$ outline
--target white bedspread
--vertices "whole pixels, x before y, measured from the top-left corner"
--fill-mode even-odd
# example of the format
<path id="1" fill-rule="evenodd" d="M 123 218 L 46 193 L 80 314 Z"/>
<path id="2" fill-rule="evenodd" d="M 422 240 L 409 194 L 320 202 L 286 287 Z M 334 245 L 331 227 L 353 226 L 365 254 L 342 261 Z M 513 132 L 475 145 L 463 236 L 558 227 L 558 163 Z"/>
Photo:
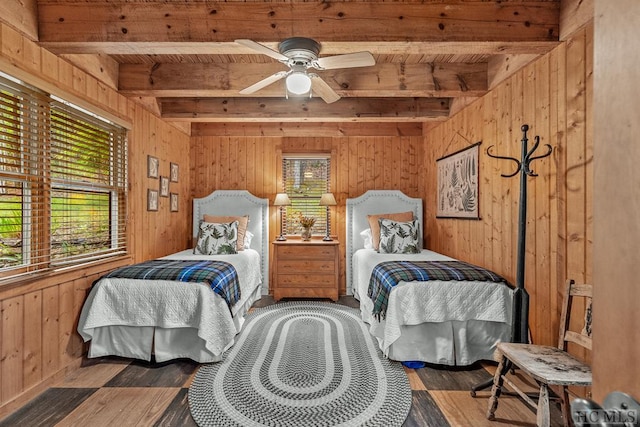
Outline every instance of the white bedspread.
<path id="1" fill-rule="evenodd" d="M 354 296 L 359 299 L 363 320 L 370 324 L 371 333 L 378 338 L 383 352 L 387 354 L 389 347 L 401 336 L 401 325 L 415 325 L 427 322 L 464 321 L 475 320 L 498 322 L 511 324 L 513 290 L 501 283 L 469 281 L 461 281 L 400 282 L 390 293 L 385 320 L 379 321 L 372 316 L 373 303 L 367 295 L 368 284 L 374 267 L 381 262 L 401 260 L 409 261 L 452 260 L 454 259 L 425 249 L 419 254 L 381 254 L 371 249 L 360 249 L 353 255 Z"/>
<path id="2" fill-rule="evenodd" d="M 256 288 L 261 285 L 260 256 L 256 250 L 248 249 L 233 255 L 219 255 L 213 256 L 193 255 L 193 251 L 189 249 L 163 258 L 191 260 L 200 259 L 225 261 L 230 263 L 237 269 L 241 292 L 241 299 L 232 308 L 231 313 L 223 298 L 214 293 L 206 283 L 187 283 L 162 280 L 150 281 L 131 279 L 111 278 L 101 279 L 91 290 L 83 307 L 79 321 L 78 331 L 86 342 L 92 338 L 96 328 L 111 326 L 126 326 L 172 328 L 194 328 L 200 338 L 206 342 L 205 347 L 215 355 L 220 355 L 233 341 L 233 337 L 239 332 L 243 320 L 233 318 L 244 306 L 248 299 L 252 297 Z"/>

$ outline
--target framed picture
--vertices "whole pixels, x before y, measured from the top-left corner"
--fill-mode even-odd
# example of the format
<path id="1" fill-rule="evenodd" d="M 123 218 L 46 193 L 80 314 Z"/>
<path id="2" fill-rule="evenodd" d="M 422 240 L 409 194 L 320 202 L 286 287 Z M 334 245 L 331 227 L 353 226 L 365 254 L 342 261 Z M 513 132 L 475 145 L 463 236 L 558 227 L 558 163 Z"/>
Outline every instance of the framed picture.
<path id="1" fill-rule="evenodd" d="M 158 211 L 158 190 L 148 189 L 147 200 L 147 210 L 150 211 Z"/>
<path id="2" fill-rule="evenodd" d="M 164 176 L 160 176 L 160 196 L 163 197 L 169 197 L 169 177 Z"/>
<path id="3" fill-rule="evenodd" d="M 170 211 L 173 212 L 178 212 L 179 205 L 178 201 L 179 201 L 177 193 L 170 193 Z"/>
<path id="4" fill-rule="evenodd" d="M 148 177 L 151 178 L 158 178 L 159 176 L 159 162 L 158 158 L 148 155 L 147 157 L 147 161 Z"/>
<path id="5" fill-rule="evenodd" d="M 173 182 L 178 182 L 179 172 L 179 165 L 175 163 L 170 163 L 170 181 Z"/>
<path id="6" fill-rule="evenodd" d="M 442 218 L 480 219 L 478 206 L 479 198 L 479 167 L 478 158 L 481 141 L 456 152 L 448 155 L 437 160 L 437 204 L 436 217 Z"/>

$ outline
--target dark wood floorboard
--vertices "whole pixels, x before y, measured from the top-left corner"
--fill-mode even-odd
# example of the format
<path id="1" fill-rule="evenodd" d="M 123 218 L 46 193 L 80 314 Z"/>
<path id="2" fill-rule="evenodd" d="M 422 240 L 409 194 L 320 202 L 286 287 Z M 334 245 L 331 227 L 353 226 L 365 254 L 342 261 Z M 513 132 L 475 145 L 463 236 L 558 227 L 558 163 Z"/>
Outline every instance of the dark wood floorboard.
<path id="1" fill-rule="evenodd" d="M 437 404 L 426 390 L 412 390 L 412 407 L 403 427 L 450 427 L 449 423 Z"/>
<path id="2" fill-rule="evenodd" d="M 31 427 L 42 426 L 52 426 L 60 421 L 81 404 L 89 397 L 99 389 L 95 388 L 49 388 L 17 411 L 7 417 L 0 422 L 0 426 L 27 426 Z"/>
<path id="3" fill-rule="evenodd" d="M 191 415 L 188 402 L 188 388 L 182 388 L 176 397 L 171 403 L 162 416 L 154 425 L 154 427 L 171 427 L 175 426 L 186 427 L 198 427 Z"/>

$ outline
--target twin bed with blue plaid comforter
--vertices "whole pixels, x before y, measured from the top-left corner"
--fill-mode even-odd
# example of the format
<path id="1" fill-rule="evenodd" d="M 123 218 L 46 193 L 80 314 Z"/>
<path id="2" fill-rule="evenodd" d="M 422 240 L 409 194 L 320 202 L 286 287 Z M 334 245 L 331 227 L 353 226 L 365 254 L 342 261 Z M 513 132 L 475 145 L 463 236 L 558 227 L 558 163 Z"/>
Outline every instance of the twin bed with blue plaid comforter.
<path id="1" fill-rule="evenodd" d="M 90 341 L 89 357 L 100 357 L 109 355 L 146 360 L 153 358 L 158 362 L 181 358 L 188 358 L 203 363 L 213 362 L 221 360 L 225 351 L 232 345 L 244 322 L 244 315 L 254 301 L 260 298 L 262 278 L 261 254 L 250 248 L 233 255 L 194 255 L 192 248 L 166 257 L 119 268 L 101 277 L 92 287 L 83 306 L 78 323 L 78 330 L 84 341 Z"/>
<path id="2" fill-rule="evenodd" d="M 383 354 L 391 359 L 401 361 L 420 361 L 437 364 L 467 366 L 479 360 L 492 360 L 497 342 L 510 340 L 512 326 L 513 288 L 504 278 L 488 270 L 427 250 L 422 250 L 420 254 L 382 254 L 370 249 L 357 250 L 353 257 L 354 296 L 359 299 L 362 319 L 368 326 L 369 331 L 376 339 Z"/>

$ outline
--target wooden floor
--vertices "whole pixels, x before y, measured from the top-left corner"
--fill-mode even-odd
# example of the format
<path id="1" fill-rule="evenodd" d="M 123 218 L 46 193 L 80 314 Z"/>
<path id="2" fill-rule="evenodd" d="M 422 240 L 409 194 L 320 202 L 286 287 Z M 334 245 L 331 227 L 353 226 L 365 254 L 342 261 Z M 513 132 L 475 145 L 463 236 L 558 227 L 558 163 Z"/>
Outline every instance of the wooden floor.
<path id="1" fill-rule="evenodd" d="M 188 360 L 154 363 L 116 358 L 84 359 L 81 368 L 68 375 L 60 384 L 50 388 L 24 406 L 1 421 L 0 426 L 93 426 L 195 426 L 188 407 L 187 390 L 200 364 Z M 535 413 L 516 396 L 503 395 L 500 399 L 495 421 L 491 422 L 485 419 L 489 390 L 480 391 L 474 399 L 469 392 L 471 387 L 491 378 L 496 364 L 486 363 L 463 368 L 455 368 L 432 365 L 415 370 L 406 368 L 413 393 L 413 403 L 411 411 L 404 425 L 408 427 L 427 426 L 443 427 L 452 426 L 535 426 Z M 561 413 L 556 406 L 552 405 L 552 426 L 562 426 Z M 357 300 L 342 297 L 339 303 L 357 307 Z M 255 306 L 274 304 L 270 298 L 263 298 Z M 535 390 L 535 384 L 521 379 L 520 383 L 526 382 L 531 390 Z"/>

